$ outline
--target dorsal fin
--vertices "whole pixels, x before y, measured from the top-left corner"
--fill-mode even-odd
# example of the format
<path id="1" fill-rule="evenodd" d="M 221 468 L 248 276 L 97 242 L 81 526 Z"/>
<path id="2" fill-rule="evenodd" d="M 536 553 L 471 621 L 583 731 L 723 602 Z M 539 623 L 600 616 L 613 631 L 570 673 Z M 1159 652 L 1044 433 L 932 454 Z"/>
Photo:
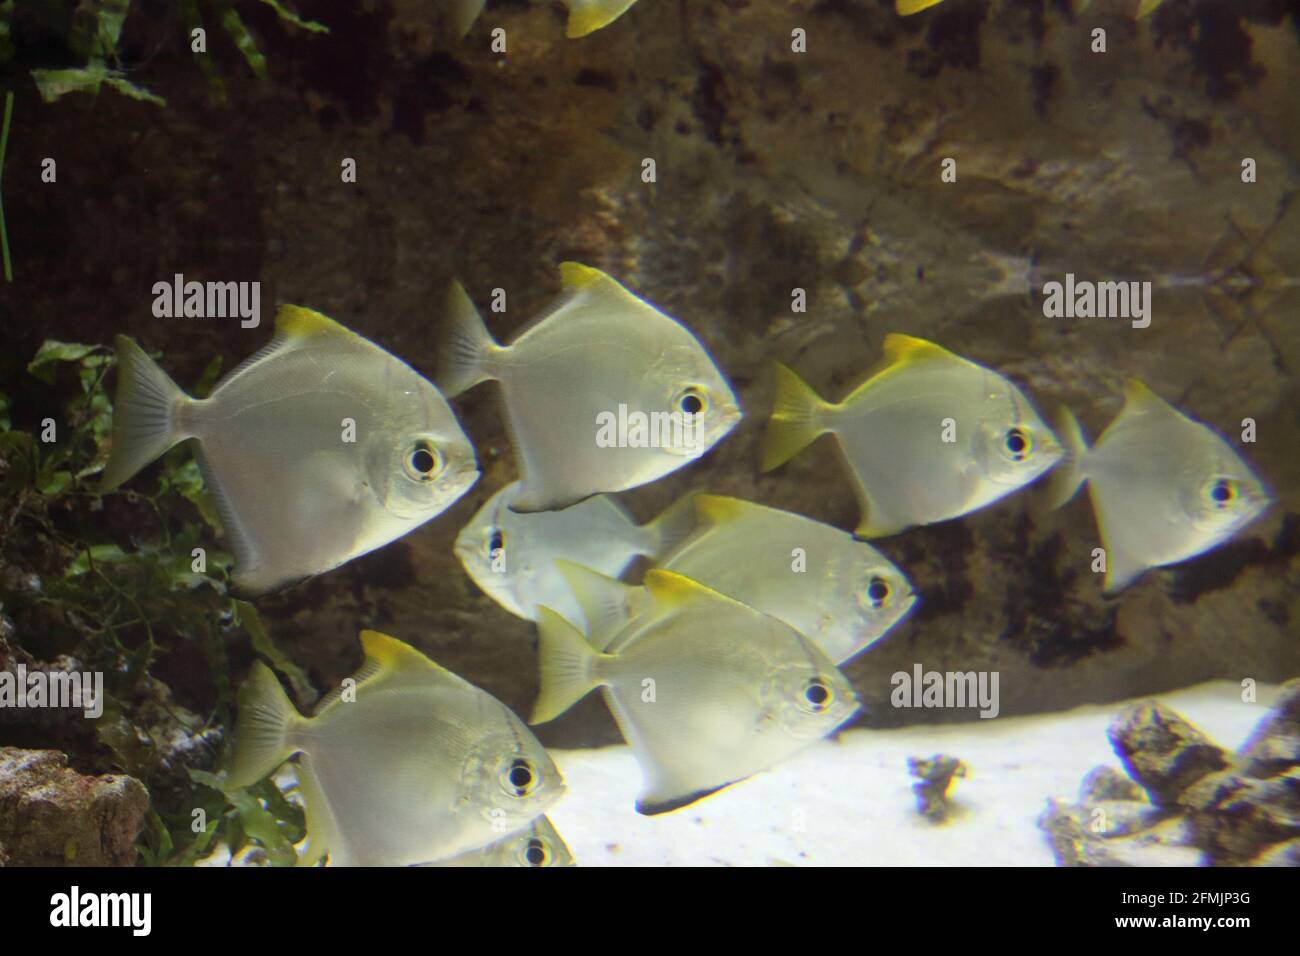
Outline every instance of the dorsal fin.
<path id="1" fill-rule="evenodd" d="M 739 519 L 756 507 L 753 503 L 732 497 L 700 493 L 694 497 L 696 512 L 700 519 L 716 526 L 732 522 Z"/>
<path id="2" fill-rule="evenodd" d="M 1172 416 L 1181 421 L 1190 420 L 1184 414 L 1153 391 L 1137 378 L 1130 378 L 1125 381 L 1124 392 L 1125 405 L 1121 414 L 1164 415 Z"/>
<path id="3" fill-rule="evenodd" d="M 950 351 L 930 341 L 900 333 L 889 333 L 884 340 L 883 346 L 885 357 L 890 365 L 899 364 L 909 365 L 924 361 L 945 360 L 965 361 Z"/>
<path id="4" fill-rule="evenodd" d="M 928 340 L 900 333 L 888 333 L 884 339 L 882 358 L 868 370 L 862 381 L 845 400 L 844 404 L 872 385 L 885 374 L 898 372 L 919 364 L 930 362 L 948 362 L 969 365 L 968 360 Z"/>
<path id="5" fill-rule="evenodd" d="M 443 680 L 466 686 L 464 680 L 436 663 L 409 645 L 397 639 L 373 630 L 363 630 L 360 635 L 365 660 L 362 666 L 352 677 L 358 690 L 368 684 L 387 683 L 397 680 L 426 684 Z M 337 688 L 321 699 L 313 712 L 318 717 L 338 701 L 342 693 L 342 688 Z"/>
<path id="6" fill-rule="evenodd" d="M 672 571 L 656 568 L 646 572 L 643 581 L 643 585 L 651 595 L 656 604 L 662 609 L 677 609 L 689 603 L 699 601 L 720 601 L 743 608 L 753 614 L 759 613 L 748 606 L 689 577 Z"/>
<path id="7" fill-rule="evenodd" d="M 359 634 L 365 656 L 376 664 L 382 672 L 416 669 L 430 670 L 445 673 L 445 670 L 409 645 L 395 638 L 373 630 L 364 630 Z"/>
<path id="8" fill-rule="evenodd" d="M 616 280 L 600 270 L 574 262 L 562 262 L 559 267 L 561 281 L 564 288 L 575 294 L 579 293 L 605 300 L 612 304 L 627 305 L 631 304 L 654 309 L 654 307 L 633 293 Z"/>
<path id="9" fill-rule="evenodd" d="M 304 307 L 284 303 L 278 308 L 275 320 L 275 329 L 279 334 L 292 339 L 299 339 L 328 334 L 352 336 L 356 334 L 339 323 L 323 314 Z"/>

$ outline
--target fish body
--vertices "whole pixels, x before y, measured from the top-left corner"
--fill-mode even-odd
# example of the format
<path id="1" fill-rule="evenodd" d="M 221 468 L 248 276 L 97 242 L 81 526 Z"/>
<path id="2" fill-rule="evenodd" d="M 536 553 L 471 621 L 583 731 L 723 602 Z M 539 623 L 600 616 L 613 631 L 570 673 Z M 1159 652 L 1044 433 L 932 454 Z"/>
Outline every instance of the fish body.
<path id="1" fill-rule="evenodd" d="M 464 569 L 482 590 L 513 615 L 535 621 L 537 606 L 547 605 L 580 628 L 585 626 L 582 612 L 554 561 L 563 558 L 617 579 L 638 556 L 654 556 L 685 530 L 676 529 L 676 522 L 693 520 L 693 511 L 674 507 L 647 525 L 638 525 L 625 509 L 608 496 L 596 495 L 562 510 L 519 514 L 509 506 L 520 485 L 515 481 L 492 496 L 457 537 L 454 550 Z"/>
<path id="2" fill-rule="evenodd" d="M 559 615 L 543 607 L 538 616 L 541 687 L 532 722 L 552 720 L 599 685 L 642 769 L 645 782 L 636 810 L 648 815 L 672 811 L 769 767 L 827 736 L 857 713 L 859 706 L 853 687 L 818 648 L 786 624 L 672 572 L 651 569 L 643 591 L 652 605 L 636 616 L 607 652 L 600 652 Z"/>
<path id="3" fill-rule="evenodd" d="M 100 488 L 112 490 L 177 443 L 190 439 L 207 487 L 215 499 L 235 559 L 234 584 L 248 595 L 273 590 L 325 571 L 395 540 L 442 512 L 478 479 L 475 452 L 445 400 L 431 383 L 393 355 L 317 312 L 286 305 L 277 313 L 275 337 L 269 345 L 223 378 L 205 400 L 190 399 L 130 338 L 118 336 L 119 378 L 112 447 Z"/>
<path id="4" fill-rule="evenodd" d="M 562 795 L 563 783 L 557 768 L 528 728 L 502 703 L 393 638 L 367 630 L 360 635 L 367 659 L 347 700 L 340 691 L 328 696 L 309 719 L 299 714 L 268 667 L 258 661 L 240 694 L 234 753 L 228 779 L 230 787 L 250 786 L 295 754 L 301 754 L 297 768 L 306 815 L 310 851 L 302 863 L 315 862 L 328 853 L 331 865 L 409 865 L 446 859 L 487 845 L 526 828 Z"/>
<path id="5" fill-rule="evenodd" d="M 764 451 L 764 471 L 781 465 L 823 433 L 833 433 L 850 468 L 864 515 L 856 533 L 862 537 L 891 535 L 906 528 L 954 518 L 986 506 L 1036 480 L 1061 458 L 1059 441 L 1016 386 L 997 373 L 924 340 L 894 333 L 885 338 L 885 363 L 839 404 L 824 402 L 792 371 L 778 365 L 778 393 Z"/>
<path id="6" fill-rule="evenodd" d="M 539 817 L 526 829 L 486 846 L 431 865 L 443 867 L 571 867 L 577 865 L 572 852 L 549 819 L 544 815 Z"/>
<path id="7" fill-rule="evenodd" d="M 1184 415 L 1135 379 L 1127 384 L 1124 408 L 1090 449 L 1076 420 L 1066 409 L 1060 431 L 1070 454 L 1053 479 L 1053 495 L 1058 506 L 1069 500 L 1082 483 L 1087 482 L 1106 557 L 1105 589 L 1109 594 L 1123 589 L 1150 568 L 1174 564 L 1213 549 L 1244 528 L 1266 510 L 1272 499 L 1260 480 L 1228 442 L 1209 427 Z"/>
<path id="8" fill-rule="evenodd" d="M 464 290 L 455 284 L 451 296 L 452 334 L 437 381 L 449 397 L 490 378 L 499 381 L 522 478 L 510 507 L 519 512 L 558 510 L 594 494 L 629 489 L 659 479 L 703 455 L 735 427 L 742 415 L 734 393 L 700 341 L 685 327 L 597 270 L 566 262 L 560 268 L 564 291 L 559 301 L 505 347 L 494 342 Z M 655 432 L 635 428 L 637 423 L 656 422 Z"/>
<path id="9" fill-rule="evenodd" d="M 881 638 L 910 612 L 917 599 L 906 576 L 874 547 L 841 530 L 806 517 L 733 498 L 699 495 L 694 497 L 699 529 L 658 561 L 658 567 L 684 575 L 758 610 L 782 620 L 813 642 L 836 664 L 842 664 Z"/>

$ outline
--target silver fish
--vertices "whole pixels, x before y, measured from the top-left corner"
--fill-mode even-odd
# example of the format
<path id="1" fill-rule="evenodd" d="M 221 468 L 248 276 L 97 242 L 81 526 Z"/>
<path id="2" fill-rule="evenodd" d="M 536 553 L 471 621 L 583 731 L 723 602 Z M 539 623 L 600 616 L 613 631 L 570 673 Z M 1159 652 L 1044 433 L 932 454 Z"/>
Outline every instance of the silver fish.
<path id="1" fill-rule="evenodd" d="M 480 849 L 473 850 L 442 862 L 428 865 L 443 867 L 571 867 L 577 865 L 572 852 L 549 819 L 544 815 L 537 818 L 528 828 Z"/>
<path id="2" fill-rule="evenodd" d="M 1061 458 L 1059 441 L 1018 388 L 1002 376 L 925 340 L 892 333 L 884 341 L 885 362 L 840 404 L 824 402 L 791 370 L 778 365 L 778 393 L 764 451 L 763 468 L 767 471 L 784 463 L 822 434 L 833 433 L 850 467 L 864 514 L 856 533 L 863 537 L 887 536 L 912 526 L 955 518 L 988 505 L 1036 480 Z"/>
<path id="3" fill-rule="evenodd" d="M 450 397 L 491 378 L 499 381 L 522 479 L 511 506 L 517 512 L 558 510 L 594 494 L 629 489 L 659 479 L 703 455 L 735 427 L 742 415 L 735 395 L 701 343 L 689 330 L 596 269 L 566 262 L 560 268 L 564 291 L 559 301 L 505 347 L 494 342 L 463 288 L 455 284 L 451 296 L 452 334 L 437 381 Z"/>
<path id="4" fill-rule="evenodd" d="M 479 475 L 474 449 L 435 386 L 390 353 L 317 312 L 285 305 L 277 313 L 275 338 L 264 348 L 223 378 L 205 400 L 190 399 L 131 338 L 117 336 L 119 371 L 112 446 L 100 490 L 111 491 L 177 443 L 190 439 L 206 485 L 214 497 L 235 558 L 234 584 L 242 592 L 254 594 L 280 588 L 335 567 L 401 537 L 442 512 L 474 484 Z"/>
<path id="5" fill-rule="evenodd" d="M 407 865 L 439 861 L 496 842 L 527 827 L 559 798 L 565 788 L 558 770 L 538 740 L 502 702 L 444 669 L 401 641 L 370 630 L 360 634 L 367 659 L 351 687 L 336 691 L 321 702 L 312 718 L 301 717 L 268 667 L 258 661 L 240 693 L 234 752 L 226 783 L 235 788 L 252 785 L 295 754 L 301 754 L 297 768 L 310 845 L 300 864 L 315 863 L 328 854 L 331 865 Z"/>
<path id="6" fill-rule="evenodd" d="M 545 606 L 538 613 L 541 684 L 532 723 L 553 720 L 596 687 L 603 686 L 607 701 L 642 768 L 645 784 L 637 803 L 638 812 L 649 815 L 675 810 L 773 765 L 833 732 L 860 708 L 852 686 L 817 647 L 787 625 L 673 572 L 650 570 L 644 588 L 652 605 L 636 615 L 608 653 L 599 652 L 569 623 Z"/>
<path id="7" fill-rule="evenodd" d="M 468 574 L 485 593 L 512 614 L 533 621 L 539 605 L 549 606 L 581 629 L 584 625 L 581 609 L 554 563 L 559 557 L 614 577 L 620 576 L 638 556 L 657 556 L 690 529 L 679 525 L 694 523 L 694 508 L 673 506 L 647 525 L 637 525 L 630 514 L 611 498 L 599 494 L 560 511 L 520 514 L 509 507 L 520 485 L 515 481 L 492 496 L 458 535 L 453 549 Z"/>
<path id="8" fill-rule="evenodd" d="M 1069 457 L 1052 480 L 1054 502 L 1058 507 L 1069 500 L 1086 480 L 1106 555 L 1105 589 L 1109 594 L 1123 589 L 1150 568 L 1176 563 L 1213 549 L 1256 519 L 1271 503 L 1270 495 L 1245 461 L 1224 438 L 1205 425 L 1187 417 L 1134 379 L 1127 383 L 1124 408 L 1090 450 L 1076 418 L 1063 408 L 1061 432 Z"/>
<path id="9" fill-rule="evenodd" d="M 836 664 L 843 664 L 882 637 L 909 613 L 917 599 L 906 576 L 874 547 L 837 528 L 800 515 L 733 498 L 697 494 L 694 499 L 698 530 L 659 560 L 658 567 L 682 574 L 760 611 L 783 620 L 813 642 Z"/>

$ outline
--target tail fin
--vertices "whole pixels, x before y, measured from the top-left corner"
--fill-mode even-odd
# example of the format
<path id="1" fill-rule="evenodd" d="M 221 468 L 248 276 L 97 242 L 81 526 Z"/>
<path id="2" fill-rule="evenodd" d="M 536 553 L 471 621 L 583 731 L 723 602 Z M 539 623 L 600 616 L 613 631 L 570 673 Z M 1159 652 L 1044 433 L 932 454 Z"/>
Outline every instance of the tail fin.
<path id="1" fill-rule="evenodd" d="M 228 782 L 232 788 L 248 787 L 266 776 L 297 751 L 288 741 L 288 731 L 303 719 L 294 707 L 270 668 L 260 660 L 255 662 L 249 678 L 240 689 L 238 696 L 239 711 L 234 734 L 235 746 L 229 769 Z"/>
<path id="2" fill-rule="evenodd" d="M 1064 454 L 1049 479 L 1049 500 L 1052 508 L 1058 508 L 1069 502 L 1086 479 L 1082 464 L 1089 448 L 1077 419 L 1069 409 L 1062 406 L 1058 412 L 1055 430 L 1064 447 Z"/>
<path id="3" fill-rule="evenodd" d="M 586 566 L 563 559 L 555 559 L 554 565 L 575 597 L 586 619 L 587 627 L 587 641 L 595 650 L 605 651 L 634 613 L 631 603 L 639 588 L 600 573 Z"/>
<path id="4" fill-rule="evenodd" d="M 436 377 L 436 384 L 446 397 L 453 397 L 482 382 L 495 377 L 489 367 L 490 357 L 499 347 L 492 338 L 475 306 L 461 284 L 454 281 L 446 299 L 451 329 Z"/>
<path id="5" fill-rule="evenodd" d="M 647 537 L 645 555 L 658 563 L 694 532 L 698 523 L 695 504 L 696 493 L 687 493 L 669 506 L 643 527 Z"/>
<path id="6" fill-rule="evenodd" d="M 539 637 L 540 684 L 539 694 L 529 723 L 534 724 L 545 723 L 563 714 L 599 684 L 592 673 L 598 654 L 573 625 L 548 607 L 538 607 L 537 621 Z"/>
<path id="7" fill-rule="evenodd" d="M 764 447 L 761 467 L 763 471 L 769 471 L 785 463 L 827 430 L 823 422 L 823 413 L 829 406 L 793 371 L 777 362 L 777 391 L 774 410 L 769 425 Z"/>
<path id="8" fill-rule="evenodd" d="M 191 400 L 133 339 L 120 335 L 115 338 L 118 361 L 118 379 L 110 456 L 101 479 L 100 492 L 105 493 L 113 490 L 179 442 L 190 436 L 179 431 L 176 426 L 176 410 Z"/>
<path id="9" fill-rule="evenodd" d="M 615 20 L 634 4 L 637 0 L 564 0 L 570 11 L 566 28 L 566 37 L 575 38 L 587 35 L 607 25 Z"/>

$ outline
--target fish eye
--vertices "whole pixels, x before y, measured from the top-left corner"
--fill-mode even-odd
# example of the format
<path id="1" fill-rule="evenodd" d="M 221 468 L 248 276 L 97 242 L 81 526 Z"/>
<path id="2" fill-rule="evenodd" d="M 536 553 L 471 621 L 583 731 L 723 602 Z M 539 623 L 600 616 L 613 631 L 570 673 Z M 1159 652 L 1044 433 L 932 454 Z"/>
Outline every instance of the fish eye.
<path id="1" fill-rule="evenodd" d="M 529 795 L 537 788 L 538 778 L 531 763 L 523 758 L 517 758 L 511 762 L 502 777 L 502 783 L 505 790 L 512 795 L 518 797 L 525 797 Z"/>
<path id="2" fill-rule="evenodd" d="M 810 713 L 819 714 L 825 712 L 833 702 L 834 696 L 832 688 L 821 677 L 814 677 L 806 683 L 803 690 L 802 699 L 804 709 Z"/>
<path id="3" fill-rule="evenodd" d="M 677 398 L 675 403 L 678 410 L 687 415 L 697 415 L 706 411 L 708 407 L 707 398 L 702 389 L 691 386 L 683 390 Z"/>
<path id="4" fill-rule="evenodd" d="M 488 551 L 489 555 L 493 555 L 504 549 L 505 539 L 504 533 L 499 529 L 493 529 L 489 537 L 488 544 Z"/>
<path id="5" fill-rule="evenodd" d="M 545 844 L 540 840 L 534 837 L 529 839 L 522 851 L 521 858 L 524 865 L 532 867 L 543 867 L 550 861 L 550 854 Z"/>
<path id="6" fill-rule="evenodd" d="M 1214 506 L 1221 509 L 1227 507 L 1237 496 L 1236 483 L 1230 479 L 1220 478 L 1208 485 L 1207 494 Z"/>
<path id="7" fill-rule="evenodd" d="M 885 602 L 890 596 L 891 590 L 888 584 L 883 578 L 877 576 L 872 578 L 868 585 L 867 592 L 867 596 L 874 608 L 879 609 L 883 606 Z"/>
<path id="8" fill-rule="evenodd" d="M 1024 461 L 1033 449 L 1032 439 L 1027 432 L 1018 427 L 1013 427 L 1004 434 L 1004 446 L 1010 458 L 1015 461 Z"/>
<path id="9" fill-rule="evenodd" d="M 423 482 L 432 480 L 441 472 L 443 463 L 442 455 L 434 445 L 427 441 L 419 441 L 407 453 L 405 464 L 408 475 L 415 480 Z"/>

